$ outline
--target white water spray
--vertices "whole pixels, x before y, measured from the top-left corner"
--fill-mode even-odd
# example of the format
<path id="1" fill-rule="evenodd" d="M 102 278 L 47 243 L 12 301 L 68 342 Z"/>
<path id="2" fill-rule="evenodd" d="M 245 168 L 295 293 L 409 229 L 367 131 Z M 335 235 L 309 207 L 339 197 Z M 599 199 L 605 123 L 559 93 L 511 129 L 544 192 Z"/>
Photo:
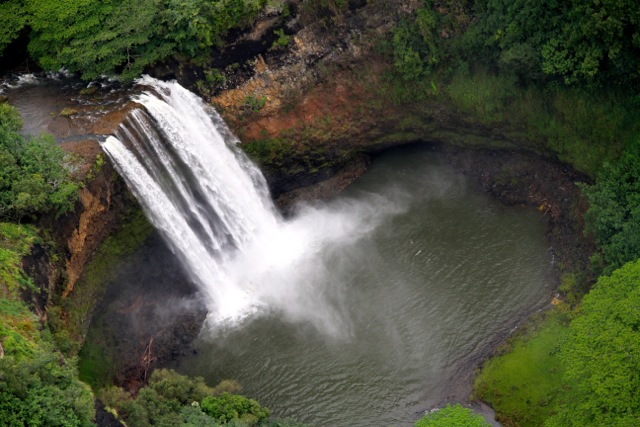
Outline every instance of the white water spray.
<path id="1" fill-rule="evenodd" d="M 205 297 L 210 314 L 208 323 L 212 326 L 237 322 L 254 313 L 274 311 L 293 322 L 309 322 L 332 337 L 348 335 L 349 323 L 341 297 L 344 284 L 327 279 L 329 270 L 338 267 L 326 265 L 322 255 L 333 246 L 354 240 L 370 231 L 386 213 L 397 211 L 397 205 L 380 199 L 321 210 L 308 209 L 294 221 L 284 222 L 272 204 L 263 175 L 234 146 L 237 141 L 217 113 L 193 94 L 174 82 L 163 82 L 145 76 L 137 82 L 150 89 L 135 98 L 144 108 L 132 112 L 117 134 L 106 139 L 102 147 L 126 181 L 154 226 L 159 229 Z"/>

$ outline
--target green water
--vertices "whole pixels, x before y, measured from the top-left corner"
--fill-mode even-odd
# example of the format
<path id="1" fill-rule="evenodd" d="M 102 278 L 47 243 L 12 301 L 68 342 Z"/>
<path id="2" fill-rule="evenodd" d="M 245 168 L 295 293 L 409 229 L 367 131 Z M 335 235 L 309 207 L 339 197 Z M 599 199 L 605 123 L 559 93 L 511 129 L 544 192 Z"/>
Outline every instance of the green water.
<path id="1" fill-rule="evenodd" d="M 515 320 L 536 307 L 549 295 L 551 261 L 545 236 L 546 220 L 534 209 L 508 207 L 478 191 L 474 184 L 439 161 L 436 154 L 418 147 L 389 153 L 375 160 L 369 172 L 323 210 L 339 210 L 341 205 L 390 201 L 402 205 L 396 212 L 384 215 L 372 231 L 361 237 L 324 248 L 317 261 L 324 263 L 322 278 L 308 278 L 315 286 L 338 287 L 345 334 L 333 338 L 302 322 L 290 323 L 276 313 L 257 315 L 240 327 L 202 333 L 194 354 L 181 360 L 176 368 L 184 373 L 203 376 L 212 384 L 229 377 L 244 385 L 243 393 L 268 406 L 277 417 L 289 417 L 317 426 L 411 426 L 424 410 L 445 403 L 467 399 L 471 376 L 479 360 L 514 327 Z"/>

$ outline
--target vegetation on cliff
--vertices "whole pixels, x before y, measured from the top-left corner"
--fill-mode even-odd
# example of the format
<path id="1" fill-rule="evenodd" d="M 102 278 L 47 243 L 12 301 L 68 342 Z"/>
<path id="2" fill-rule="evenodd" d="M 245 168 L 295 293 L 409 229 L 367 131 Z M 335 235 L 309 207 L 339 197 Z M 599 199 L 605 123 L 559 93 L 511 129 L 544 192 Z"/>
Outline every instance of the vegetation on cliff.
<path id="1" fill-rule="evenodd" d="M 35 291 L 33 283 L 21 268 L 22 257 L 27 256 L 33 244 L 40 243 L 35 227 L 0 222 L 0 424 L 7 426 L 38 425 L 43 426 L 89 426 L 94 417 L 93 396 L 88 386 L 78 380 L 74 359 L 66 359 L 56 348 L 50 333 L 22 300 L 22 293 Z"/>
<path id="2" fill-rule="evenodd" d="M 33 220 L 45 212 L 54 211 L 59 215 L 72 209 L 77 198 L 77 184 L 72 181 L 70 175 L 72 160 L 57 145 L 52 136 L 44 134 L 37 137 L 24 137 L 18 133 L 22 127 L 22 122 L 18 111 L 6 103 L 0 103 L 0 220 L 14 220 L 28 219 Z"/>
<path id="3" fill-rule="evenodd" d="M 565 368 L 564 382 L 573 385 L 563 394 L 556 414 L 547 420 L 545 427 L 595 426 L 631 426 L 640 424 L 640 397 L 637 392 L 640 387 L 640 376 L 638 372 L 638 359 L 640 352 L 640 261 L 633 261 L 615 271 L 609 276 L 601 276 L 592 290 L 584 298 L 577 314 L 570 324 L 567 341 L 560 347 L 560 357 Z"/>
<path id="4" fill-rule="evenodd" d="M 611 164 L 606 164 L 598 176 L 594 185 L 584 187 L 584 193 L 588 200 L 590 207 L 586 214 L 587 232 L 592 233 L 603 254 L 597 255 L 592 259 L 597 268 L 604 268 L 605 273 L 609 273 L 629 262 L 640 258 L 640 144 L 624 154 L 621 158 Z"/>

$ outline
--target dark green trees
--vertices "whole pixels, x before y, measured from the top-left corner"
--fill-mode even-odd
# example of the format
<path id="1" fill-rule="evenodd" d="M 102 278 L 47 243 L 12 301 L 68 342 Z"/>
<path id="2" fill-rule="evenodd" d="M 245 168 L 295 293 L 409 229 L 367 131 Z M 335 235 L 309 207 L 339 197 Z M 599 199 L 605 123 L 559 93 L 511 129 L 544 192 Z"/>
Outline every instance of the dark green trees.
<path id="1" fill-rule="evenodd" d="M 635 0 L 493 0 L 453 1 L 439 1 L 436 9 L 429 0 L 424 5 L 441 21 L 446 20 L 468 24 L 461 37 L 452 37 L 452 32 L 439 33 L 442 25 L 430 35 L 444 45 L 454 63 L 458 60 L 481 63 L 515 75 L 524 81 L 554 79 L 573 85 L 629 84 L 640 80 L 640 11 Z M 422 53 L 425 64 L 431 57 L 424 55 L 433 48 L 429 46 Z M 471 14 L 474 18 L 469 20 L 465 13 Z M 458 9 L 461 4 L 465 10 Z"/>
<path id="2" fill-rule="evenodd" d="M 640 146 L 622 156 L 617 162 L 605 166 L 593 186 L 584 186 L 583 191 L 589 202 L 590 207 L 585 217 L 588 231 L 593 233 L 596 242 L 601 249 L 606 272 L 610 272 L 628 262 L 640 258 Z"/>
<path id="3" fill-rule="evenodd" d="M 62 68 L 79 73 L 86 79 L 93 79 L 102 75 L 120 75 L 125 79 L 136 77 L 145 67 L 175 55 L 182 55 L 192 59 L 204 54 L 213 46 L 219 43 L 229 29 L 249 23 L 263 7 L 265 0 L 125 0 L 121 1 L 107 0 L 98 2 L 89 0 L 12 0 L 0 5 L 0 53 L 24 28 L 29 30 L 29 53 L 44 69 L 57 71 Z"/>

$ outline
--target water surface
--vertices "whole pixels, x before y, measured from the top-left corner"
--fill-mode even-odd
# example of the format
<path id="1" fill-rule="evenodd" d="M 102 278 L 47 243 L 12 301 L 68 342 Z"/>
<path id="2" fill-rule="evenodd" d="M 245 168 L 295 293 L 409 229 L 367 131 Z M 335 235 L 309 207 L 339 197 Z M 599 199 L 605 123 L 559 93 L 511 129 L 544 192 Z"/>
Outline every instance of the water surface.
<path id="1" fill-rule="evenodd" d="M 317 426 L 411 426 L 424 410 L 443 403 L 465 400 L 471 374 L 479 358 L 515 325 L 513 321 L 542 303 L 549 293 L 550 258 L 545 237 L 545 219 L 533 209 L 507 207 L 479 191 L 466 178 L 439 161 L 436 154 L 419 147 L 387 153 L 376 160 L 368 173 L 328 206 L 308 210 L 303 216 L 341 215 L 344 219 L 363 206 L 384 212 L 361 224 L 372 229 L 348 239 L 330 239 L 330 244 L 320 245 L 320 252 L 291 268 L 301 287 L 314 287 L 315 291 L 308 294 L 321 312 L 329 302 L 340 333 L 288 317 L 277 310 L 262 312 L 238 326 L 206 328 L 196 346 L 197 353 L 179 362 L 178 369 L 187 374 L 204 376 L 211 384 L 226 378 L 237 379 L 244 387 L 244 393 L 270 408 L 277 417 L 290 417 Z M 264 273 L 262 286 L 277 286 L 283 272 L 274 276 Z M 305 311 L 314 305 L 312 300 L 305 304 Z M 299 272 L 310 272 L 305 280 Z"/>

